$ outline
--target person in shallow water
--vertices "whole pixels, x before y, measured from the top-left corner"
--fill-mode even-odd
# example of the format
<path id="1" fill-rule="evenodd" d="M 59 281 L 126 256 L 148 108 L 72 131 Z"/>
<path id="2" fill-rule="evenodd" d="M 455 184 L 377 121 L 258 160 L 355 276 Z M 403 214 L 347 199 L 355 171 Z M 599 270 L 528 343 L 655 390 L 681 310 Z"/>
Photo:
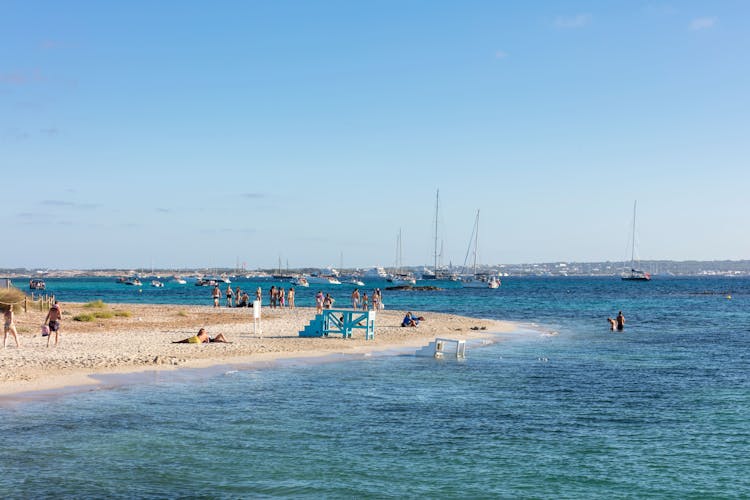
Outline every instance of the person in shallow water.
<path id="1" fill-rule="evenodd" d="M 616 320 L 610 317 L 607 319 L 610 326 L 610 330 L 613 331 L 616 329 Z"/>
<path id="2" fill-rule="evenodd" d="M 623 331 L 624 329 L 625 319 L 623 315 L 622 311 L 619 311 L 615 321 L 616 321 L 616 327 L 618 331 Z"/>
<path id="3" fill-rule="evenodd" d="M 211 338 L 207 333 L 204 328 L 201 328 L 198 333 L 194 336 L 179 341 L 175 341 L 172 343 L 188 343 L 192 344 L 209 343 L 215 343 L 217 342 L 226 343 L 227 341 L 223 334 L 219 334 L 215 337 Z"/>

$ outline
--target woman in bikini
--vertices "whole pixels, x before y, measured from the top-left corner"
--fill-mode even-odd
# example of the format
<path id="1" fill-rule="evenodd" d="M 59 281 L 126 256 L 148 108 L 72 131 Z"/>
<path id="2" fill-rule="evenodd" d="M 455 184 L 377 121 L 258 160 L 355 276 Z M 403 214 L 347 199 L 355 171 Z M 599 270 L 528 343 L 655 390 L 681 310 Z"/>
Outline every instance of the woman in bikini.
<path id="1" fill-rule="evenodd" d="M 7 346 L 7 341 L 8 333 L 11 333 L 16 343 L 16 347 L 20 347 L 17 336 L 16 328 L 14 322 L 14 314 L 12 305 L 9 305 L 7 309 L 4 314 L 4 348 L 8 347 Z"/>

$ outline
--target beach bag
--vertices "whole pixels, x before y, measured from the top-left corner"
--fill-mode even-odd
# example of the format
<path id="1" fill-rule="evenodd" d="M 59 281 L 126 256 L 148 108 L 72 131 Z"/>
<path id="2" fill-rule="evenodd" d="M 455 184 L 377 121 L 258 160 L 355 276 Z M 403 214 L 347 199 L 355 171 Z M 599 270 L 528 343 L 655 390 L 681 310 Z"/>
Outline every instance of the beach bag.
<path id="1" fill-rule="evenodd" d="M 50 332 L 50 331 L 49 327 L 45 324 L 46 325 L 42 325 L 41 330 L 41 336 L 49 336 Z"/>

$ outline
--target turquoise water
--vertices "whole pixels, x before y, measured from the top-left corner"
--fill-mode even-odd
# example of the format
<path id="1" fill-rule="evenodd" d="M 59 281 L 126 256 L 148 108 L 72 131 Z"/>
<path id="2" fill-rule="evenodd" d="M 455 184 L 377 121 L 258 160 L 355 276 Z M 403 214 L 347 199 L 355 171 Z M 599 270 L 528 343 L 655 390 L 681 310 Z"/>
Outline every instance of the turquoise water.
<path id="1" fill-rule="evenodd" d="M 436 292 L 385 292 L 388 307 L 457 312 L 538 324 L 538 328 L 502 336 L 495 345 L 470 347 L 466 362 L 437 361 L 405 355 L 364 357 L 318 364 L 292 362 L 265 368 L 219 370 L 188 381 L 171 378 L 0 406 L 0 483 L 4 496 L 133 497 L 326 497 L 735 498 L 750 497 L 750 357 L 747 352 L 750 323 L 750 279 L 665 278 L 646 283 L 628 283 L 606 278 L 514 278 L 505 280 L 500 290 L 447 290 Z M 144 294 L 108 282 L 64 280 L 55 285 L 62 300 L 113 300 L 124 293 L 139 302 Z M 189 286 L 174 302 L 207 303 L 210 290 Z M 628 321 L 625 334 L 610 333 L 605 319 L 622 309 Z M 350 292 L 336 289 L 342 301 Z"/>

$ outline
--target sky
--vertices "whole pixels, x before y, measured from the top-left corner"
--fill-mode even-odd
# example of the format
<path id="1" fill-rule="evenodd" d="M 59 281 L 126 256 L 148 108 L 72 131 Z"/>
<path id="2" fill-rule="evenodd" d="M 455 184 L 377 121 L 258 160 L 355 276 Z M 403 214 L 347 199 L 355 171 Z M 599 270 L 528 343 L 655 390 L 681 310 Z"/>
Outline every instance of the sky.
<path id="1" fill-rule="evenodd" d="M 463 264 L 479 209 L 478 258 L 481 264 L 622 260 L 627 256 L 634 200 L 638 202 L 637 249 L 640 259 L 702 260 L 750 258 L 750 124 L 750 3 L 743 1 L 684 1 L 669 3 L 626 1 L 301 1 L 130 2 L 0 0 L 0 167 L 4 217 L 0 266 L 56 269 L 222 267 L 339 267 L 393 266 L 396 262 L 399 230 L 403 265 L 433 264 L 436 192 L 440 192 L 438 235 L 442 263 Z"/>

